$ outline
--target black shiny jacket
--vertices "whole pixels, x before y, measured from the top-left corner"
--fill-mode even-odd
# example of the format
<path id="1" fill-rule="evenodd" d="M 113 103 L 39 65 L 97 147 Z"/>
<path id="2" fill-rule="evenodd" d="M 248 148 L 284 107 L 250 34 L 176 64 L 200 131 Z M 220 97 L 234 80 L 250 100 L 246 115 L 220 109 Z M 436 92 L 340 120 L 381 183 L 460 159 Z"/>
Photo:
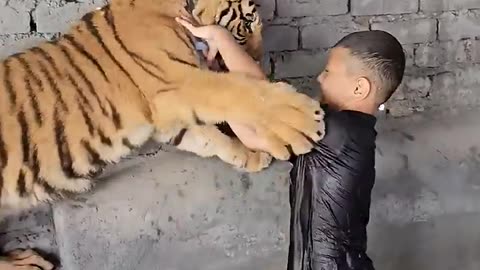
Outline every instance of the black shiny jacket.
<path id="1" fill-rule="evenodd" d="M 374 270 L 373 263 L 366 254 L 367 244 L 366 228 L 369 220 L 369 214 L 371 194 L 375 179 L 375 139 L 377 134 L 375 130 L 376 118 L 370 115 L 352 111 L 327 111 L 325 119 L 326 125 L 326 136 L 310 153 L 297 157 L 293 161 L 294 166 L 291 172 L 290 200 L 291 208 L 290 243 L 288 266 L 288 270 Z"/>

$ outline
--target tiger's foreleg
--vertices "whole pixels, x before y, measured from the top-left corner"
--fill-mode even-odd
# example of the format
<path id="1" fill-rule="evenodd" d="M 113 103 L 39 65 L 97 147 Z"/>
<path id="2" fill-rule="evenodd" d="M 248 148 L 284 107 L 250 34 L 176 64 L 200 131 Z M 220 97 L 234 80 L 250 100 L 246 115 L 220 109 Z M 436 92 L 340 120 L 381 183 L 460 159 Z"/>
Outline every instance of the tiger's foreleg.
<path id="1" fill-rule="evenodd" d="M 224 134 L 214 125 L 195 125 L 190 127 L 173 129 L 158 133 L 155 137 L 159 142 L 169 143 L 177 147 L 178 149 L 194 153 L 202 157 L 211 157 L 216 156 L 225 162 L 232 165 L 240 171 L 253 172 L 257 172 L 267 167 L 272 162 L 272 157 L 267 153 L 253 151 L 247 148 L 236 138 L 232 138 Z"/>
<path id="2" fill-rule="evenodd" d="M 185 78 L 177 85 L 168 86 L 168 88 L 158 90 L 152 102 L 152 107 L 154 122 L 159 131 L 180 122 L 185 127 L 201 124 L 213 124 L 223 122 L 237 123 L 250 125 L 269 142 L 266 151 L 279 160 L 287 160 L 292 152 L 297 155 L 309 152 L 313 146 L 313 142 L 319 141 L 323 136 L 324 132 L 323 113 L 318 102 L 305 95 L 295 92 L 295 88 L 283 83 L 271 83 L 267 81 L 259 80 L 240 74 L 232 73 L 218 73 L 193 68 L 189 69 L 185 68 Z"/>

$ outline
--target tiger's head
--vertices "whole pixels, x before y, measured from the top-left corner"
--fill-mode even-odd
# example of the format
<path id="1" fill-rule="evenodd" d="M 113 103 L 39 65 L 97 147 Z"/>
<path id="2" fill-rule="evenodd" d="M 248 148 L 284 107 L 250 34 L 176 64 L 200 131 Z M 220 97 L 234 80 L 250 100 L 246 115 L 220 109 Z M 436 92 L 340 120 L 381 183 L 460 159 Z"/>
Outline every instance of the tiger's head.
<path id="1" fill-rule="evenodd" d="M 252 0 L 196 0 L 195 7 L 192 13 L 198 20 L 199 18 L 201 24 L 217 24 L 222 26 L 231 32 L 236 41 L 243 46 L 249 55 L 253 57 L 257 61 L 261 61 L 263 56 L 262 37 L 262 21 L 255 4 Z"/>

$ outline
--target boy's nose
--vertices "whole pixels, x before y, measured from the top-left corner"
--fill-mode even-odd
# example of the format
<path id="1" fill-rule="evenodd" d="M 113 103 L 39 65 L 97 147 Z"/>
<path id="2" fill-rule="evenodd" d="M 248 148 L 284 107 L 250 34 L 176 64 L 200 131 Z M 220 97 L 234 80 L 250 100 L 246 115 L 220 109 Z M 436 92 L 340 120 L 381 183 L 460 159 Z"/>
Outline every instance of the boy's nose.
<path id="1" fill-rule="evenodd" d="M 322 77 L 323 72 L 321 73 L 317 76 L 317 80 L 320 84 L 322 80 L 323 75 Z"/>

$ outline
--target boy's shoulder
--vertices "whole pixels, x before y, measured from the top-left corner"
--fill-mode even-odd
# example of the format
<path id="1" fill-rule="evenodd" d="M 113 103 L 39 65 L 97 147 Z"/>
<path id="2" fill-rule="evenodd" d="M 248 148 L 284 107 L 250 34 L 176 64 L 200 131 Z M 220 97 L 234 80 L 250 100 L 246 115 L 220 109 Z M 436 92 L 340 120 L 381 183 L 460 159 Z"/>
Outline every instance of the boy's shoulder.
<path id="1" fill-rule="evenodd" d="M 359 111 L 349 110 L 341 110 L 339 111 L 330 109 L 325 105 L 321 107 L 324 108 L 325 114 L 326 136 L 330 133 L 347 133 L 352 134 L 361 131 L 374 131 L 377 119 L 374 115 L 367 114 Z"/>
<path id="2" fill-rule="evenodd" d="M 319 143 L 334 151 L 339 151 L 344 147 L 350 143 L 356 142 L 374 143 L 377 134 L 375 128 L 376 120 L 375 116 L 356 111 L 344 110 L 338 111 L 332 110 L 327 107 L 324 107 L 325 113 L 325 136 Z"/>
<path id="3" fill-rule="evenodd" d="M 332 164 L 344 164 L 352 162 L 352 156 L 362 157 L 362 159 L 369 160 L 372 158 L 372 151 L 375 147 L 376 133 L 374 126 L 377 119 L 373 116 L 353 111 L 336 111 L 325 109 L 325 136 L 321 141 L 317 143 L 312 151 L 303 155 L 301 159 L 294 158 L 290 160 L 297 166 L 300 164 L 307 164 L 308 171 L 319 167 L 324 168 L 328 167 Z M 354 167 L 355 162 L 347 165 Z"/>
<path id="4" fill-rule="evenodd" d="M 334 149 L 339 147 L 347 140 L 349 136 L 348 127 L 349 126 L 348 122 L 348 116 L 345 112 L 341 111 L 335 111 L 327 108 L 325 111 L 325 115 L 324 119 L 325 125 L 325 135 L 323 139 L 322 139 L 320 143 Z"/>

